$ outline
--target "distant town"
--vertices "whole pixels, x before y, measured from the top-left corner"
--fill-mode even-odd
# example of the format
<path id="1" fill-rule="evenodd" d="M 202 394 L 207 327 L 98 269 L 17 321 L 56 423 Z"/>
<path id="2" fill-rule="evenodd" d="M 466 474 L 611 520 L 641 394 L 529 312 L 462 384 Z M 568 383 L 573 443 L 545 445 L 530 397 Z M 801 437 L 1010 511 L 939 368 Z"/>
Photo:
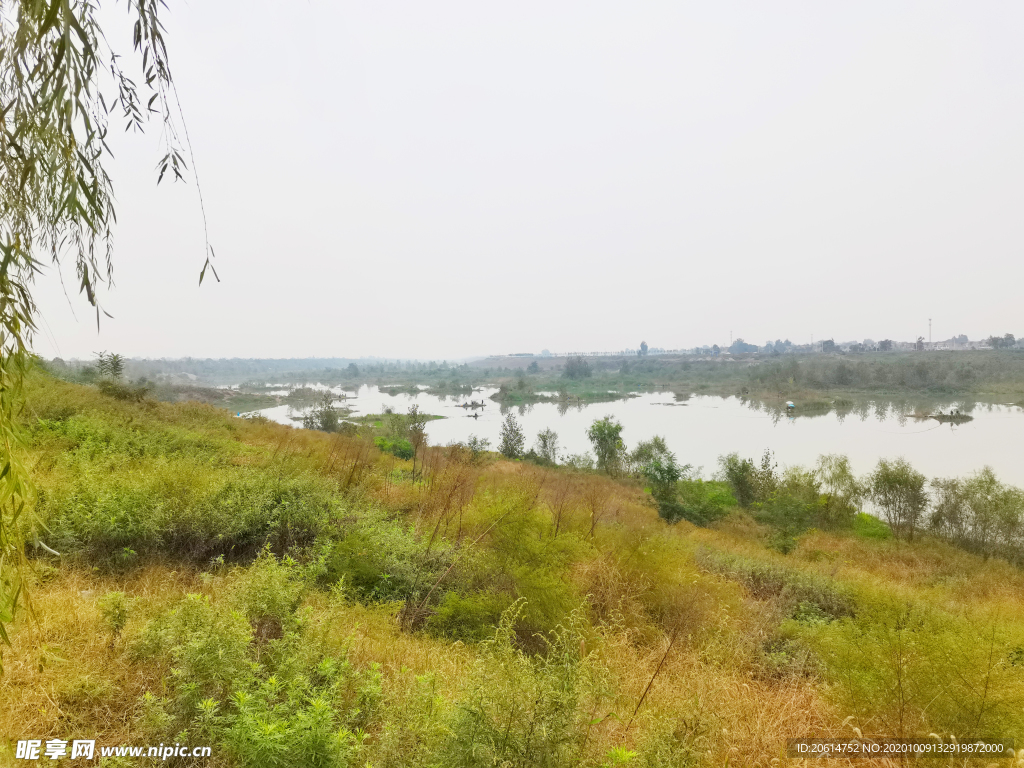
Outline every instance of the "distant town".
<path id="1" fill-rule="evenodd" d="M 965 334 L 938 341 L 930 341 L 920 336 L 914 341 L 875 340 L 869 339 L 837 342 L 833 339 L 825 339 L 805 344 L 795 344 L 788 339 L 768 341 L 763 345 L 750 343 L 738 337 L 727 345 L 712 344 L 690 348 L 670 349 L 658 347 L 649 347 L 643 342 L 639 348 L 615 351 L 583 352 L 578 351 L 553 353 L 546 349 L 539 354 L 528 352 L 511 353 L 508 357 L 564 357 L 581 355 L 594 357 L 659 355 L 668 354 L 678 355 L 685 354 L 708 356 L 752 354 L 767 355 L 829 353 L 855 353 L 901 351 L 926 351 L 1014 349 L 1024 349 L 1024 337 L 1018 338 L 1013 334 L 1008 333 L 1002 336 L 991 336 L 984 339 L 970 340 Z"/>

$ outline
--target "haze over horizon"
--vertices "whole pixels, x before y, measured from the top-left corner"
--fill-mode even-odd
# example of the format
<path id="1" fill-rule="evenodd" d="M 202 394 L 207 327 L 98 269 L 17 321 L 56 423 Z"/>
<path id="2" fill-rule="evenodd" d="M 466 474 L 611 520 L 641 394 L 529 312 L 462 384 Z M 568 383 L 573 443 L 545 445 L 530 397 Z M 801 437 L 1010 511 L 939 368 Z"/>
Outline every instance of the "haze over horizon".
<path id="1" fill-rule="evenodd" d="M 40 355 L 85 358 L 102 349 L 140 357 L 363 357 L 449 359 L 521 351 L 617 350 L 640 344 L 674 349 L 743 339 L 915 339 L 933 323 L 933 339 L 1019 332 L 1016 292 L 1022 276 L 1024 184 L 1024 7 L 1010 3 L 981 4 L 872 2 L 841 7 L 809 3 L 559 3 L 491 7 L 465 2 L 368 4 L 319 2 L 283 6 L 257 0 L 246 14 L 219 5 L 170 3 L 167 40 L 198 169 L 221 283 L 196 284 L 205 246 L 195 183 L 156 186 L 157 130 L 144 138 L 111 130 L 118 206 L 114 290 L 105 292 L 101 331 L 71 272 L 64 276 L 71 305 L 52 270 L 40 278 L 38 297 L 44 320 L 34 346 Z"/>

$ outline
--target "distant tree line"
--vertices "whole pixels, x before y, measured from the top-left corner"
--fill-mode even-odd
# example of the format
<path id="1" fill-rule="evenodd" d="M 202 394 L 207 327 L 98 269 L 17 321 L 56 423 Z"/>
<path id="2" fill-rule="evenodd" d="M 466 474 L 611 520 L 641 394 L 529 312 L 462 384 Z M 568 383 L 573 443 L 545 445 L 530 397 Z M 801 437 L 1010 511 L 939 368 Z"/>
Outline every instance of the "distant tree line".
<path id="1" fill-rule="evenodd" d="M 906 390 L 944 392 L 964 392 L 983 386 L 1024 382 L 1024 358 L 1011 354 L 992 355 L 983 353 L 950 353 L 920 356 L 908 354 L 863 359 L 847 357 L 806 356 L 770 359 L 748 369 L 749 382 L 763 387 L 782 389 L 793 387 L 824 390 L 836 387 L 879 391 Z"/>

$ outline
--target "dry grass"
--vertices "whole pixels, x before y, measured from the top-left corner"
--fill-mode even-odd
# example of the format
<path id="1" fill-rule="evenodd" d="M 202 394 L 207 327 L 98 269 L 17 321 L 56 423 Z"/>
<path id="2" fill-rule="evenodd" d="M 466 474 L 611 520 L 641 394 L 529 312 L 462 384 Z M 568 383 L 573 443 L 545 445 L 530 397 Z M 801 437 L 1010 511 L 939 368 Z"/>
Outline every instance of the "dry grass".
<path id="1" fill-rule="evenodd" d="M 851 536 L 815 532 L 804 536 L 795 555 L 801 566 L 846 581 L 868 585 L 876 589 L 897 590 L 909 596 L 956 612 L 969 609 L 973 611 L 1001 610 L 1010 615 L 1024 615 L 1024 572 L 1003 560 L 981 558 L 932 538 L 910 543 L 901 540 L 869 541 Z"/>
<path id="2" fill-rule="evenodd" d="M 162 670 L 130 661 L 126 653 L 127 642 L 156 612 L 190 592 L 200 592 L 204 587 L 193 571 L 177 572 L 162 566 L 149 566 L 128 579 L 97 575 L 86 569 L 64 569 L 33 589 L 34 620 L 23 613 L 13 632 L 12 647 L 4 651 L 5 676 L 0 677 L 0 733 L 31 735 L 36 738 L 68 738 L 78 734 L 94 736 L 103 743 L 129 743 L 133 734 L 135 706 L 145 691 L 159 689 Z M 96 602 L 105 594 L 116 589 L 135 599 L 129 624 L 116 646 L 104 627 Z"/>

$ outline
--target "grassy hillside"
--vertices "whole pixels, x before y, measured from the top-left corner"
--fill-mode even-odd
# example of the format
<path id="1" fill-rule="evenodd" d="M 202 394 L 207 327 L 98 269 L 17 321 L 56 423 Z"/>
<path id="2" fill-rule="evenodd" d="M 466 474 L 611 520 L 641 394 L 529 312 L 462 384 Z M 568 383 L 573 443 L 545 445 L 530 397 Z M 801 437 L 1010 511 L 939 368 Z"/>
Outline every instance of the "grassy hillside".
<path id="1" fill-rule="evenodd" d="M 415 479 L 411 462 L 380 451 L 368 435 L 331 435 L 232 417 L 208 404 L 117 401 L 94 389 L 40 377 L 33 379 L 25 416 L 42 539 L 60 558 L 33 546 L 32 619 L 19 617 L 0 679 L 0 733 L 6 738 L 96 738 L 100 744 L 188 743 L 212 746 L 214 766 L 747 766 L 785 763 L 785 738 L 863 733 L 1024 736 L 1024 573 L 999 559 L 984 560 L 934 540 L 900 542 L 867 518 L 846 532 L 803 532 L 786 556 L 771 546 L 774 534 L 738 509 L 711 528 L 662 521 L 648 492 L 633 482 L 498 459 L 456 447 L 428 449 Z"/>

